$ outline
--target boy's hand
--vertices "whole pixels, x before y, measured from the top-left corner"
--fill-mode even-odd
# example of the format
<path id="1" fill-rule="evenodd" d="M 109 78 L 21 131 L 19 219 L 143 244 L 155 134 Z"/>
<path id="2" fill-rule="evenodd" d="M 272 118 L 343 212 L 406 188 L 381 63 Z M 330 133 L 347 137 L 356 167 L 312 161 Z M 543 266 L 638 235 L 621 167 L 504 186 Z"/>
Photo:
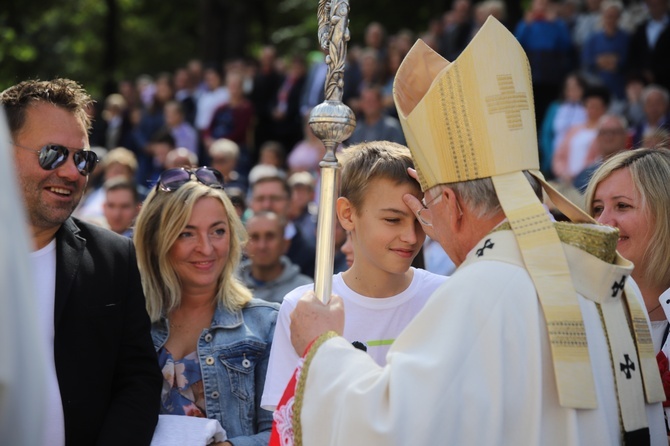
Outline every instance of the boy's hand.
<path id="1" fill-rule="evenodd" d="M 427 226 L 423 224 L 420 218 L 418 218 L 419 211 L 425 208 L 424 207 L 420 200 L 419 200 L 414 196 L 410 194 L 406 194 L 402 197 L 404 202 L 412 212 L 415 216 L 421 225 L 426 235 L 428 235 L 431 239 L 435 240 L 434 233 L 434 228 L 431 226 Z M 415 169 L 411 168 L 408 168 L 408 174 L 413 178 L 418 181 L 418 176 Z M 425 212 L 430 212 L 428 211 L 422 211 Z"/>
<path id="2" fill-rule="evenodd" d="M 291 323 L 290 327 L 291 335 L 291 341 L 296 352 L 300 357 L 304 354 L 307 347 L 312 341 L 322 334 L 330 331 L 334 331 L 341 335 L 344 327 L 344 306 L 341 298 L 336 295 L 332 295 L 330 300 L 326 305 L 318 299 L 313 291 L 309 291 L 301 297 L 291 315 Z"/>

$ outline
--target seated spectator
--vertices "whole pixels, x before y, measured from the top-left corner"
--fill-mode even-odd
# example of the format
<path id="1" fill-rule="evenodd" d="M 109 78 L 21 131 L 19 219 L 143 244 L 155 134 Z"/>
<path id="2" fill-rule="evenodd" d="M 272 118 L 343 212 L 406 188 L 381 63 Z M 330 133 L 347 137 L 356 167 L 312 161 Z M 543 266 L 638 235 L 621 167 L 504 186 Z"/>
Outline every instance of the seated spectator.
<path id="1" fill-rule="evenodd" d="M 132 227 L 140 209 L 141 203 L 137 188 L 133 181 L 123 177 L 116 177 L 107 181 L 104 185 L 106 199 L 103 205 L 104 215 L 109 229 L 119 234 L 132 238 L 133 232 Z"/>
<path id="2" fill-rule="evenodd" d="M 277 99 L 277 93 L 282 85 L 283 81 L 283 76 L 278 67 L 277 52 L 275 46 L 267 45 L 261 48 L 257 57 L 258 66 L 253 81 L 253 86 L 250 97 L 256 112 L 255 144 L 260 144 L 274 138 L 274 126 L 272 116 L 273 109 Z M 299 96 L 298 98 L 298 108 L 299 106 Z"/>
<path id="3" fill-rule="evenodd" d="M 354 92 L 347 103 L 357 116 L 362 112 L 361 105 L 363 91 L 370 87 L 381 84 L 385 81 L 382 76 L 382 69 L 384 68 L 375 49 L 367 48 L 362 51 L 358 60 L 361 76 L 354 88 Z"/>
<path id="4" fill-rule="evenodd" d="M 553 157 L 552 170 L 559 180 L 566 183 L 571 183 L 573 178 L 587 166 L 587 158 L 589 149 L 597 134 L 597 126 L 600 119 L 607 112 L 609 104 L 609 92 L 604 87 L 592 87 L 584 93 L 584 104 L 586 111 L 586 123 L 579 125 L 573 126 L 567 133 Z"/>
<path id="5" fill-rule="evenodd" d="M 138 172 L 138 184 L 145 185 L 149 187 L 153 186 L 157 180 L 161 172 L 165 170 L 168 153 L 176 148 L 174 139 L 168 131 L 163 130 L 155 134 L 148 143 L 145 148 L 145 152 L 149 157 L 149 162 L 146 164 L 145 169 Z"/>
<path id="6" fill-rule="evenodd" d="M 128 147 L 134 144 L 132 136 L 132 124 L 130 120 L 129 111 L 126 100 L 121 94 L 111 94 L 105 99 L 104 106 L 101 115 L 105 130 L 105 141 L 104 146 L 109 150 L 121 146 Z"/>
<path id="7" fill-rule="evenodd" d="M 592 175 L 602 163 L 613 155 L 619 152 L 627 149 L 628 142 L 627 123 L 624 117 L 609 114 L 601 117 L 597 126 L 597 135 L 590 148 L 587 158 L 587 167 L 574 177 L 573 186 L 582 193 L 584 192 Z"/>
<path id="8" fill-rule="evenodd" d="M 406 54 L 400 51 L 397 45 L 389 48 L 386 60 L 387 79 L 382 88 L 382 101 L 385 113 L 390 116 L 397 117 L 397 113 L 393 97 L 393 84 L 395 79 L 395 75 L 405 55 Z M 426 41 L 427 36 L 423 36 L 422 40 Z"/>
<path id="9" fill-rule="evenodd" d="M 244 215 L 247 208 L 245 194 L 240 188 L 234 186 L 230 187 L 226 186 L 225 189 L 226 193 L 230 199 L 232 204 L 235 209 L 238 216 L 244 223 Z"/>
<path id="10" fill-rule="evenodd" d="M 214 112 L 218 107 L 226 103 L 229 99 L 229 92 L 222 84 L 222 75 L 215 66 L 209 66 L 203 70 L 204 81 L 202 85 L 198 87 L 199 91 L 197 102 L 197 106 L 195 118 L 195 126 L 198 131 L 203 132 L 210 126 Z M 189 63 L 189 69 L 192 69 L 191 65 Z"/>
<path id="11" fill-rule="evenodd" d="M 300 267 L 301 273 L 311 277 L 314 275 L 316 247 L 316 240 L 305 236 L 299 226 L 288 220 L 288 215 L 291 191 L 284 173 L 273 166 L 259 165 L 254 168 L 250 174 L 251 192 L 250 209 L 254 214 L 263 211 L 272 211 L 286 222 L 285 239 L 290 242 L 286 255 L 292 262 Z"/>
<path id="12" fill-rule="evenodd" d="M 383 25 L 378 22 L 371 22 L 365 27 L 364 39 L 365 47 L 374 50 L 377 54 L 378 59 L 381 61 L 386 57 L 386 31 Z"/>
<path id="13" fill-rule="evenodd" d="M 542 173 L 549 178 L 553 178 L 553 173 L 551 170 L 552 159 L 556 149 L 563 139 L 567 131 L 572 127 L 576 125 L 583 124 L 586 120 L 586 113 L 583 103 L 583 96 L 586 86 L 586 82 L 583 77 L 575 73 L 571 73 L 565 78 L 561 99 L 553 102 L 549 107 L 544 118 L 540 132 L 540 164 Z"/>
<path id="14" fill-rule="evenodd" d="M 283 170 L 285 169 L 286 159 L 286 153 L 282 144 L 276 141 L 271 140 L 264 143 L 260 146 L 258 164 L 271 165 Z"/>
<path id="15" fill-rule="evenodd" d="M 634 127 L 633 143 L 636 148 L 641 146 L 644 138 L 648 135 L 653 133 L 660 128 L 670 130 L 670 123 L 668 115 L 670 97 L 667 89 L 657 85 L 649 85 L 642 91 L 642 99 L 644 115 L 644 120 Z"/>
<path id="16" fill-rule="evenodd" d="M 193 126 L 185 120 L 185 116 L 183 106 L 178 101 L 170 101 L 165 104 L 164 111 L 164 117 L 166 126 L 174 139 L 177 147 L 185 147 L 194 154 L 198 154 L 198 136 L 197 132 Z"/>
<path id="17" fill-rule="evenodd" d="M 250 101 L 245 98 L 243 87 L 244 78 L 242 73 L 234 71 L 227 74 L 226 79 L 226 86 L 229 96 L 228 101 L 215 110 L 208 128 L 203 133 L 203 143 L 207 148 L 217 139 L 224 138 L 232 140 L 239 146 L 240 152 L 236 168 L 243 173 L 248 173 L 251 167 L 250 144 L 250 139 L 252 135 L 254 119 L 254 110 Z"/>
<path id="18" fill-rule="evenodd" d="M 315 193 L 316 179 L 308 172 L 296 172 L 289 177 L 288 182 L 291 189 L 291 196 L 288 214 L 289 219 L 300 228 L 305 237 L 316 239 L 316 229 L 318 213 L 318 207 L 315 201 Z"/>
<path id="19" fill-rule="evenodd" d="M 644 121 L 645 117 L 643 100 L 642 96 L 646 85 L 643 77 L 639 75 L 629 75 L 626 80 L 625 88 L 626 100 L 621 101 L 617 110 L 612 111 L 616 111 L 627 119 L 630 127 L 635 127 Z"/>
<path id="20" fill-rule="evenodd" d="M 105 227 L 106 225 L 103 209 L 106 194 L 103 185 L 112 178 L 121 177 L 133 182 L 138 168 L 138 163 L 135 154 L 129 150 L 123 147 L 117 147 L 106 154 L 101 160 L 98 167 L 101 172 L 99 186 L 94 183 L 89 185 L 89 191 L 85 196 L 76 210 L 73 215 L 80 219 L 98 224 Z M 140 201 L 145 198 L 148 192 L 147 188 L 139 184 L 137 187 Z"/>
<path id="21" fill-rule="evenodd" d="M 304 139 L 295 146 L 288 155 L 287 162 L 288 168 L 290 172 L 308 171 L 309 172 L 319 172 L 319 164 L 326 152 L 324 144 L 314 133 L 309 125 L 308 118 L 304 119 Z"/>
<path id="22" fill-rule="evenodd" d="M 188 169 L 198 167 L 199 163 L 197 155 L 188 149 L 184 147 L 178 147 L 169 151 L 167 154 L 165 162 L 165 168 L 170 169 L 183 167 Z"/>
<path id="23" fill-rule="evenodd" d="M 300 102 L 307 75 L 307 66 L 304 57 L 295 55 L 291 58 L 291 62 L 286 76 L 277 92 L 274 105 L 271 116 L 272 120 L 273 137 L 282 143 L 283 147 L 292 147 L 300 141 L 303 137 L 302 116 L 300 112 Z"/>
<path id="24" fill-rule="evenodd" d="M 211 166 L 217 170 L 223 175 L 225 188 L 228 189 L 232 187 L 238 187 L 246 193 L 248 184 L 247 178 L 239 174 L 236 170 L 237 162 L 239 155 L 239 146 L 234 142 L 225 138 L 221 138 L 213 142 L 208 151 L 209 156 L 211 159 Z"/>
<path id="25" fill-rule="evenodd" d="M 226 431 L 228 439 L 223 445 L 243 444 L 264 445 L 268 443 L 273 414 L 260 408 L 260 398 L 264 384 L 277 313 L 278 305 L 252 298 L 252 294 L 234 275 L 240 260 L 246 232 L 225 192 L 219 173 L 207 167 L 191 171 L 173 169 L 162 173 L 155 188 L 146 199 L 137 221 L 134 239 L 148 312 L 152 322 L 152 337 L 164 378 L 160 411 L 165 414 L 205 417 L 217 420 Z"/>
<path id="26" fill-rule="evenodd" d="M 171 74 L 163 73 L 157 77 L 156 84 L 151 84 L 139 92 L 144 99 L 149 101 L 140 112 L 139 121 L 133 131 L 134 145 L 138 148 L 145 148 L 161 131 L 165 126 L 164 105 L 173 99 L 174 95 L 171 82 Z M 139 150 L 137 154 L 140 165 L 143 169 L 147 169 L 151 155 Z"/>
<path id="27" fill-rule="evenodd" d="M 246 226 L 249 239 L 245 249 L 248 260 L 243 261 L 240 266 L 239 276 L 243 283 L 252 291 L 255 298 L 261 299 L 271 302 L 281 303 L 286 294 L 299 286 L 307 284 L 313 281 L 310 277 L 300 274 L 300 268 L 289 260 L 284 254 L 288 245 L 284 238 L 285 224 L 276 213 L 268 211 L 262 211 L 247 219 Z"/>
<path id="28" fill-rule="evenodd" d="M 184 120 L 193 127 L 197 105 L 196 88 L 194 80 L 186 67 L 181 67 L 175 70 L 173 80 L 174 83 L 175 99 L 181 107 L 184 116 Z"/>
<path id="29" fill-rule="evenodd" d="M 355 144 L 368 141 L 389 141 L 404 145 L 405 139 L 399 121 L 391 116 L 385 115 L 381 89 L 377 86 L 367 86 L 362 89 L 359 103 L 362 116 L 358 121 L 353 133 L 347 141 L 347 144 Z"/>

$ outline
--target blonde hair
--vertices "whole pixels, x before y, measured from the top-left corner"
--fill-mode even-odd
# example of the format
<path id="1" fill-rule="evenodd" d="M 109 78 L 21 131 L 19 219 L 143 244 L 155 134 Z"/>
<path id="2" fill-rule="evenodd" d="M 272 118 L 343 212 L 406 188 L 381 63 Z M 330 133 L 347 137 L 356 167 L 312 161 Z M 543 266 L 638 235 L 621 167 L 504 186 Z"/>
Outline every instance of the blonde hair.
<path id="1" fill-rule="evenodd" d="M 228 159 L 232 159 L 236 160 L 239 158 L 240 150 L 238 144 L 231 140 L 224 138 L 220 138 L 213 142 L 209 149 L 209 155 L 212 157 L 220 156 L 224 157 Z"/>
<path id="2" fill-rule="evenodd" d="M 124 147 L 116 147 L 108 152 L 102 159 L 100 163 L 102 168 L 105 169 L 109 166 L 116 163 L 120 164 L 128 168 L 133 176 L 138 168 L 138 163 L 135 153 Z"/>
<path id="3" fill-rule="evenodd" d="M 146 308 L 153 323 L 179 307 L 181 302 L 181 286 L 179 278 L 169 260 L 168 254 L 174 243 L 189 221 L 195 204 L 202 198 L 209 197 L 220 200 L 227 214 L 230 237 L 229 257 L 218 281 L 217 292 L 215 298 L 216 302 L 231 311 L 239 311 L 252 297 L 252 293 L 233 275 L 241 261 L 242 249 L 247 240 L 247 234 L 230 200 L 222 189 L 211 188 L 195 181 L 189 181 L 174 192 L 165 192 L 155 189 L 149 194 L 142 207 L 135 226 L 134 238 L 142 284 L 146 299 Z"/>
<path id="4" fill-rule="evenodd" d="M 390 180 L 397 184 L 410 184 L 420 191 L 420 184 L 408 175 L 407 167 L 415 168 L 409 149 L 399 144 L 387 141 L 372 141 L 353 145 L 348 148 L 341 154 L 340 159 L 342 163 L 341 184 L 340 196 L 347 198 L 351 203 L 354 209 L 358 211 L 362 208 L 366 191 L 372 180 L 382 178 Z"/>
<path id="5" fill-rule="evenodd" d="M 641 269 L 644 264 L 643 278 L 654 284 L 662 285 L 666 288 L 670 287 L 670 218 L 670 153 L 667 149 L 642 149 L 626 151 L 616 154 L 603 163 L 592 176 L 585 193 L 587 211 L 593 216 L 592 208 L 595 192 L 599 184 L 617 170 L 628 168 L 634 185 L 642 199 L 641 207 L 643 211 L 649 215 L 653 229 L 651 239 L 653 243 L 646 247 L 643 256 L 642 264 L 635 267 Z"/>

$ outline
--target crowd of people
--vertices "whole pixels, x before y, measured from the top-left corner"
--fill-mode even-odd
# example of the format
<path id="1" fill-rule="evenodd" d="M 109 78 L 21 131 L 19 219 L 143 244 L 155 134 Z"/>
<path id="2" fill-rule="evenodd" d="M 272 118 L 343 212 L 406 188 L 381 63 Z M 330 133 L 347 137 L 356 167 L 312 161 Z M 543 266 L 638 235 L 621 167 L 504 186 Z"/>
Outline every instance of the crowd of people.
<path id="1" fill-rule="evenodd" d="M 573 1 L 534 0 L 520 24 L 506 23 L 504 2 L 456 0 L 443 18 L 434 22 L 418 44 L 407 30 L 390 37 L 378 22 L 367 26 L 364 45 L 352 44 L 345 73 L 345 101 L 357 115 L 357 129 L 338 151 L 342 166 L 341 189 L 336 205 L 333 295 L 326 305 L 313 294 L 320 161 L 326 149 L 306 125 L 310 109 L 322 101 L 326 66 L 321 54 L 309 67 L 304 56 L 279 57 L 271 45 L 263 48 L 256 62 L 232 61 L 219 68 L 193 60 L 175 72 L 123 83 L 96 107 L 82 86 L 68 79 L 22 82 L 1 93 L 33 246 L 29 261 L 34 275 L 39 347 L 47 352 L 40 377 L 45 384 L 38 444 L 147 444 L 290 445 L 297 438 L 306 444 L 666 444 L 670 434 L 660 402 L 670 400 L 668 323 L 670 312 L 670 153 L 667 149 L 670 17 L 666 0 L 646 0 L 644 4 L 589 0 L 581 12 Z M 582 210 L 555 191 L 574 191 Z"/>
<path id="2" fill-rule="evenodd" d="M 344 145 L 377 139 L 406 144 L 391 95 L 395 73 L 417 36 L 445 58 L 454 61 L 491 14 L 513 32 L 528 55 L 533 79 L 533 95 L 537 122 L 541 170 L 546 178 L 557 182 L 561 188 L 583 192 L 585 176 L 603 159 L 602 134 L 617 136 L 602 127 L 614 117 L 622 123 L 623 148 L 654 147 L 669 138 L 670 36 L 668 5 L 664 0 L 628 1 L 590 0 L 582 4 L 576 0 L 533 0 L 519 24 L 507 21 L 504 2 L 496 0 L 481 1 L 456 0 L 442 17 L 431 21 L 426 31 L 416 36 L 406 29 L 390 36 L 381 24 L 373 21 L 365 28 L 364 41 L 350 43 L 346 67 L 343 99 L 358 116 L 355 132 Z M 271 163 L 288 174 L 307 171 L 314 177 L 318 191 L 319 163 L 325 151 L 307 124 L 310 109 L 322 101 L 326 68 L 322 52 L 279 55 L 273 46 L 264 46 L 256 58 L 225 61 L 224 65 L 208 64 L 195 59 L 174 71 L 120 82 L 117 92 L 99 101 L 99 107 L 89 110 L 94 118 L 91 141 L 107 166 L 104 154 L 122 146 L 136 157 L 129 179 L 138 185 L 140 201 L 163 170 L 181 166 L 213 166 L 224 174 L 226 185 L 241 189 L 233 192 L 249 199 L 249 175 L 255 165 Z M 108 177 L 106 168 L 95 174 L 82 207 L 94 206 L 93 216 L 85 209 L 76 215 L 105 223 L 96 191 Z"/>

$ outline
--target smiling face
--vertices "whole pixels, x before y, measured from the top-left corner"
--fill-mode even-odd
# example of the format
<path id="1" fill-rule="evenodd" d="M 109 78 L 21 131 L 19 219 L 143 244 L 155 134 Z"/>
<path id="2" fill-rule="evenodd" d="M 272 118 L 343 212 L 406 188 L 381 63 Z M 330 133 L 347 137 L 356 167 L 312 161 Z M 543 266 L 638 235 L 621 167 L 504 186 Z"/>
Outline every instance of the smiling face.
<path id="1" fill-rule="evenodd" d="M 168 258 L 178 277 L 182 286 L 182 292 L 184 296 L 196 292 L 211 292 L 213 296 L 216 291 L 217 281 L 221 275 L 229 257 L 230 245 L 230 234 L 228 217 L 221 201 L 212 197 L 205 197 L 198 200 L 194 206 L 189 221 L 168 252 Z"/>
<path id="2" fill-rule="evenodd" d="M 48 103 L 37 103 L 27 109 L 24 127 L 14 137 L 14 143 L 37 151 L 46 144 L 56 144 L 68 147 L 69 153 L 66 163 L 53 170 L 45 170 L 40 167 L 37 154 L 19 147 L 14 148 L 17 172 L 29 218 L 34 234 L 45 231 L 54 233 L 72 213 L 80 201 L 88 179 L 79 173 L 72 158 L 74 152 L 88 147 L 88 135 L 83 122 L 69 111 Z"/>
<path id="3" fill-rule="evenodd" d="M 595 191 L 591 211 L 592 215 L 600 223 L 615 227 L 620 230 L 620 236 L 617 248 L 621 255 L 634 263 L 638 273 L 643 267 L 644 253 L 649 245 L 652 231 L 649 213 L 643 206 L 642 199 L 633 181 L 628 168 L 622 168 L 615 171 L 598 185 Z"/>
<path id="4" fill-rule="evenodd" d="M 425 240 L 425 234 L 412 212 L 405 204 L 402 198 L 405 193 L 421 197 L 418 187 L 407 183 L 399 185 L 389 179 L 379 178 L 373 180 L 367 188 L 362 205 L 353 211 L 351 225 L 340 219 L 344 228 L 350 232 L 355 254 L 354 268 L 362 275 L 375 277 L 381 274 L 405 274 Z"/>

